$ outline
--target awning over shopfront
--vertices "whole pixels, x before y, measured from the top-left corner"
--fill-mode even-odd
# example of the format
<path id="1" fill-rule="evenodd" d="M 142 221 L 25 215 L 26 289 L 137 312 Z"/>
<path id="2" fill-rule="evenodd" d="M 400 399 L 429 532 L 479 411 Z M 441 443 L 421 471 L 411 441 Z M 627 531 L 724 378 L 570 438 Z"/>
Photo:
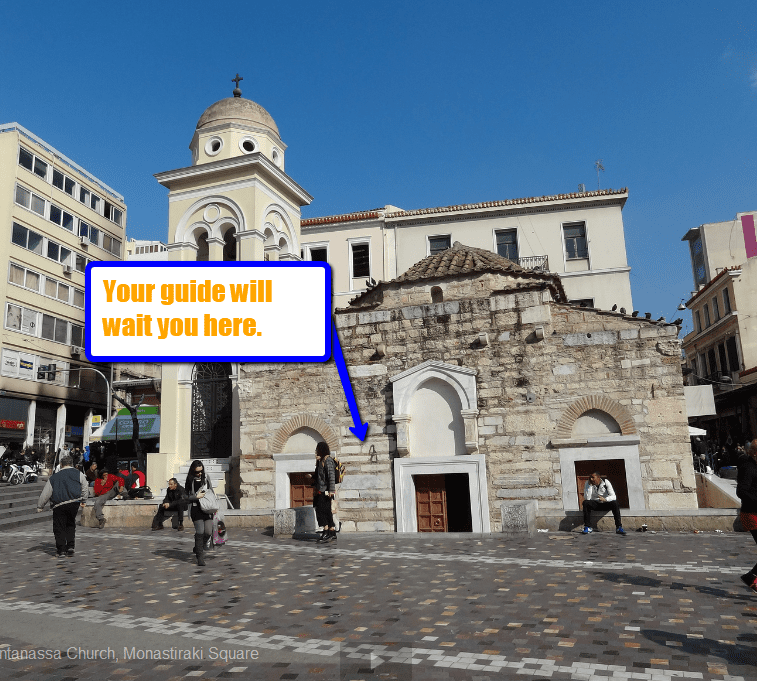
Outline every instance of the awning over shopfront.
<path id="1" fill-rule="evenodd" d="M 703 429 L 697 428 L 692 426 L 688 426 L 689 435 L 690 437 L 701 436 L 705 436 L 707 435 L 707 431 Z"/>
<path id="2" fill-rule="evenodd" d="M 118 411 L 118 415 L 92 433 L 91 440 L 96 441 L 116 441 L 131 440 L 133 435 L 133 424 L 131 416 L 125 408 Z M 139 440 L 156 439 L 160 437 L 160 418 L 157 407 L 141 407 L 138 412 L 137 418 L 139 423 Z"/>

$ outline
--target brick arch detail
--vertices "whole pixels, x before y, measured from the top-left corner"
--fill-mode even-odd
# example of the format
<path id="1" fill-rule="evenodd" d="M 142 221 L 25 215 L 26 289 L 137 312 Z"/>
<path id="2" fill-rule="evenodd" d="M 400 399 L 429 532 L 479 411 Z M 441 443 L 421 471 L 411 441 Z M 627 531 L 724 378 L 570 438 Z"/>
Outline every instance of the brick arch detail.
<path id="1" fill-rule="evenodd" d="M 272 440 L 272 453 L 281 453 L 283 450 L 289 437 L 295 432 L 303 428 L 309 428 L 316 431 L 321 435 L 328 445 L 332 452 L 337 451 L 338 439 L 336 432 L 322 419 L 316 416 L 309 414 L 299 414 L 289 420 L 277 430 Z"/>
<path id="2" fill-rule="evenodd" d="M 591 395 L 579 398 L 565 410 L 557 425 L 557 437 L 561 439 L 571 439 L 574 423 L 581 415 L 590 410 L 600 410 L 612 416 L 620 426 L 622 435 L 633 435 L 638 433 L 633 417 L 627 408 L 618 402 L 604 395 Z"/>

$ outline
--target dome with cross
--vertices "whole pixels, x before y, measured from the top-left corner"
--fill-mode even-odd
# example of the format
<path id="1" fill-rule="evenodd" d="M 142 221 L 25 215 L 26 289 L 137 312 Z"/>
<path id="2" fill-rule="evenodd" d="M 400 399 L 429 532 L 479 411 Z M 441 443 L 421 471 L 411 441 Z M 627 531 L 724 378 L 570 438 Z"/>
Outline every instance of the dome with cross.
<path id="1" fill-rule="evenodd" d="M 193 154 L 193 165 L 220 161 L 249 154 L 261 154 L 269 159 L 283 171 L 283 158 L 285 146 L 281 139 L 277 125 L 269 113 L 256 102 L 243 98 L 239 83 L 243 78 L 238 75 L 232 81 L 236 84 L 232 97 L 219 100 L 207 108 L 198 120 L 190 148 Z"/>

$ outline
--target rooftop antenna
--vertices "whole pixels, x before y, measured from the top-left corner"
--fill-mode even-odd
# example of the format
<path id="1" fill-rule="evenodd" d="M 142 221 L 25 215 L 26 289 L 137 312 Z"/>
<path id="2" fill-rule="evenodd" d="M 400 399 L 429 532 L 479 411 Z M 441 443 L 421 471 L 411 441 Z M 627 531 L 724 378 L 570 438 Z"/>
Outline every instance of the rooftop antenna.
<path id="1" fill-rule="evenodd" d="M 595 163 L 595 168 L 597 172 L 598 190 L 600 189 L 600 174 L 599 176 L 600 171 L 604 172 L 605 170 L 602 159 L 598 159 Z"/>

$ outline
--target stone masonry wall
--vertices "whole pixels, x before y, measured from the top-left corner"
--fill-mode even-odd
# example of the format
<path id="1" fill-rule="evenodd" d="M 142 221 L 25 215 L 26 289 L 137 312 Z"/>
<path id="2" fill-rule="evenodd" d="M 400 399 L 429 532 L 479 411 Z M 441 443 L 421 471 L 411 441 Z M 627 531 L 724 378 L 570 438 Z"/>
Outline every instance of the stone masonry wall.
<path id="1" fill-rule="evenodd" d="M 550 290 L 539 281 L 530 288 L 503 275 L 486 274 L 431 282 L 443 288 L 445 303 L 430 304 L 430 284 L 396 285 L 370 298 L 371 307 L 337 311 L 335 318 L 361 417 L 370 424 L 366 441 L 362 443 L 347 430 L 353 426 L 335 364 L 245 364 L 240 369 L 242 509 L 274 507 L 272 437 L 292 418 L 306 413 L 320 418 L 338 434 L 338 453 L 349 469 L 339 495 L 340 518 L 348 529 L 394 530 L 392 459 L 396 454 L 390 377 L 430 359 L 477 369 L 479 451 L 486 456 L 492 529 L 499 530 L 499 505 L 503 499 L 536 498 L 541 508 L 562 508 L 562 483 L 558 451 L 549 442 L 560 437 L 558 425 L 566 410 L 580 397 L 596 395 L 615 400 L 628 410 L 641 440 L 639 447 L 646 505 L 649 509 L 696 508 L 696 488 L 691 460 L 676 327 L 553 302 Z M 487 333 L 487 344 L 478 341 L 481 332 Z M 543 327 L 543 341 L 534 331 Z M 385 356 L 376 351 L 383 343 Z"/>

